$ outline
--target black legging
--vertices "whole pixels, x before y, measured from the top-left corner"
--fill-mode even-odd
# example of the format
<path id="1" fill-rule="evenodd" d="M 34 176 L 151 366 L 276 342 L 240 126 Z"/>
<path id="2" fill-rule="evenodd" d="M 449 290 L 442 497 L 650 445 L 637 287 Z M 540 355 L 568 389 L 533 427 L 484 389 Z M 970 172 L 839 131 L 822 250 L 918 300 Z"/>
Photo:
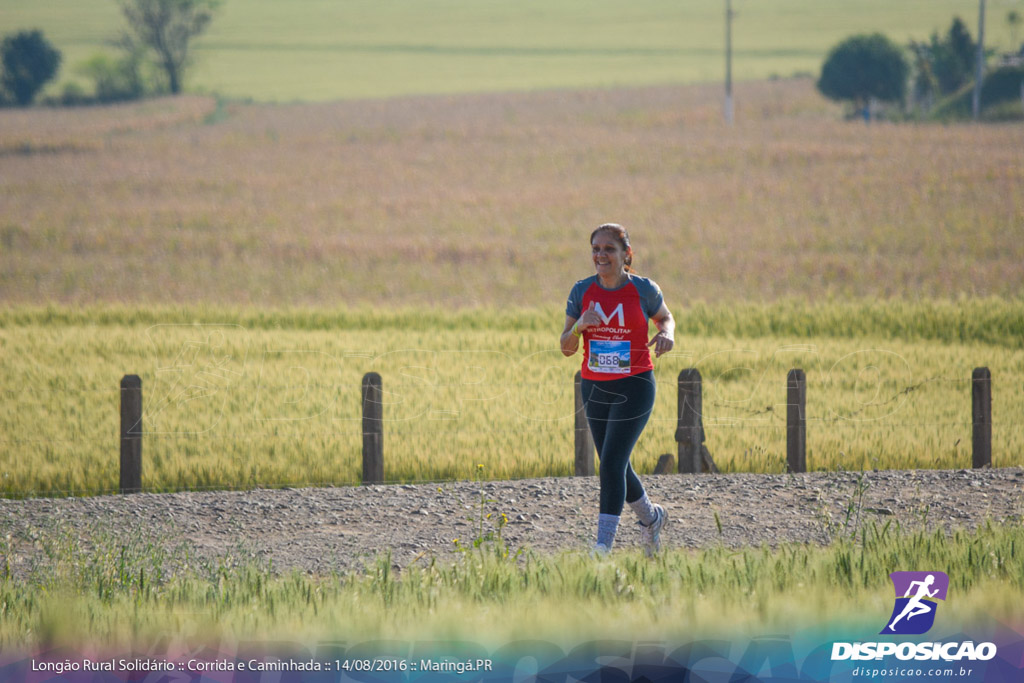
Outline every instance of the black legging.
<path id="1" fill-rule="evenodd" d="M 626 501 L 633 502 L 643 497 L 644 489 L 629 461 L 632 450 L 647 422 L 654 404 L 656 386 L 652 370 L 635 375 L 607 381 L 582 380 L 581 387 L 584 408 L 600 461 L 600 514 L 620 515 Z"/>

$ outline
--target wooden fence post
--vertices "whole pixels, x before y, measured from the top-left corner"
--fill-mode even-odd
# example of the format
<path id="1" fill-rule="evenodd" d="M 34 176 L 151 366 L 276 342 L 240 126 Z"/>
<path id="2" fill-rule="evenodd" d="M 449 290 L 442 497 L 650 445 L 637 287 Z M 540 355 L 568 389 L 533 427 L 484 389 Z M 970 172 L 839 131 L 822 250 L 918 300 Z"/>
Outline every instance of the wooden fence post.
<path id="1" fill-rule="evenodd" d="M 121 494 L 136 493 L 142 491 L 141 476 L 141 456 L 143 429 L 142 418 L 142 383 L 139 375 L 124 375 L 120 383 L 120 473 L 119 490 Z"/>
<path id="2" fill-rule="evenodd" d="M 574 472 L 575 476 L 591 476 L 595 474 L 594 462 L 596 451 L 592 435 L 586 417 L 583 405 L 581 382 L 582 378 L 581 371 L 577 371 L 574 377 L 575 435 L 574 443 L 575 449 L 575 455 Z"/>
<path id="3" fill-rule="evenodd" d="M 991 372 L 986 366 L 974 369 L 972 376 L 972 404 L 973 430 L 972 439 L 973 447 L 972 464 L 973 468 L 983 468 L 992 466 L 991 454 L 992 438 L 992 419 Z"/>
<path id="4" fill-rule="evenodd" d="M 670 453 L 666 453 L 659 456 L 659 458 L 653 473 L 659 475 L 668 474 L 675 466 L 676 457 Z"/>
<path id="5" fill-rule="evenodd" d="M 379 373 L 372 372 L 365 374 L 362 380 L 362 427 L 363 441 L 362 484 L 380 483 L 384 481 L 383 468 L 383 416 L 382 379 Z"/>
<path id="6" fill-rule="evenodd" d="M 681 371 L 678 377 L 678 419 L 675 439 L 678 444 L 678 472 L 698 474 L 702 472 L 703 455 L 702 450 L 703 435 L 702 422 L 702 397 L 701 376 L 697 368 L 689 368 Z"/>
<path id="7" fill-rule="evenodd" d="M 803 369 L 793 369 L 788 373 L 787 382 L 787 467 L 789 472 L 806 472 L 806 377 Z"/>

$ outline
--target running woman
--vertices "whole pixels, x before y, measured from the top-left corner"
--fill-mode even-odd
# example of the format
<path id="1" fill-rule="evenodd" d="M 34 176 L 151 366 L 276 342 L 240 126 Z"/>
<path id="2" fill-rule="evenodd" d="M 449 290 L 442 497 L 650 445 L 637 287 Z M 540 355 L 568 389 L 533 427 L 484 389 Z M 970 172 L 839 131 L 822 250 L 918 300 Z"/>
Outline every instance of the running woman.
<path id="1" fill-rule="evenodd" d="M 661 505 L 652 504 L 629 461 L 632 450 L 649 418 L 655 400 L 655 383 L 649 346 L 657 357 L 673 349 L 674 319 L 664 303 L 660 289 L 652 280 L 638 276 L 631 269 L 633 253 L 627 231 L 619 224 L 603 224 L 592 233 L 590 241 L 596 274 L 576 283 L 568 296 L 565 326 L 560 341 L 563 355 L 573 356 L 583 341 L 582 394 L 584 408 L 600 461 L 600 497 L 597 538 L 594 550 L 599 556 L 608 553 L 612 546 L 624 505 L 627 501 L 639 518 L 642 541 L 649 557 L 660 549 L 660 531 L 667 521 L 667 514 Z M 653 321 L 659 331 L 648 341 L 649 321 Z"/>

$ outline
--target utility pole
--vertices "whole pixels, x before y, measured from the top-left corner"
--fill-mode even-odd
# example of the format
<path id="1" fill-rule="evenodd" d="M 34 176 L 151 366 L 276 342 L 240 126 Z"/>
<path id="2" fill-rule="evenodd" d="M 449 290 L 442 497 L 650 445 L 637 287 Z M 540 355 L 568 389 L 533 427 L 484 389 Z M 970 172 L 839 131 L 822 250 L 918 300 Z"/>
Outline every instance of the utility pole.
<path id="1" fill-rule="evenodd" d="M 733 97 L 732 90 L 732 32 L 731 30 L 733 15 L 731 8 L 731 0 L 726 0 L 726 67 L 725 90 L 725 101 L 724 112 L 726 123 L 732 126 L 734 119 Z"/>
<path id="2" fill-rule="evenodd" d="M 980 115 L 980 103 L 981 89 L 984 72 L 984 38 L 985 0 L 979 0 L 979 19 L 975 82 L 973 94 L 973 106 L 972 111 L 974 120 L 977 121 Z"/>

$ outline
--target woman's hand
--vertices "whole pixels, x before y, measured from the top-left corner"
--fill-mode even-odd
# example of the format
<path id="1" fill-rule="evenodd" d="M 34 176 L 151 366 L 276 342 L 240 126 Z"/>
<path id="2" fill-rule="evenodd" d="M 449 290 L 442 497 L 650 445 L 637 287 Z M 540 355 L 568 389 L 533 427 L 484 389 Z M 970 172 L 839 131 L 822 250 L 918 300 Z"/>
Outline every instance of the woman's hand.
<path id="1" fill-rule="evenodd" d="M 665 353 L 670 352 L 674 346 L 674 340 L 671 334 L 670 334 L 665 331 L 660 331 L 654 335 L 648 344 L 648 347 L 654 346 L 655 357 L 659 357 Z"/>
<path id="2" fill-rule="evenodd" d="M 659 330 L 650 340 L 648 347 L 654 346 L 655 358 L 671 351 L 674 346 L 674 336 L 675 322 L 671 314 L 663 302 L 661 306 L 652 319 Z"/>
<path id="3" fill-rule="evenodd" d="M 577 331 L 582 332 L 589 328 L 598 326 L 602 323 L 602 319 L 595 309 L 595 302 L 591 301 L 587 310 L 583 312 L 576 324 Z"/>

